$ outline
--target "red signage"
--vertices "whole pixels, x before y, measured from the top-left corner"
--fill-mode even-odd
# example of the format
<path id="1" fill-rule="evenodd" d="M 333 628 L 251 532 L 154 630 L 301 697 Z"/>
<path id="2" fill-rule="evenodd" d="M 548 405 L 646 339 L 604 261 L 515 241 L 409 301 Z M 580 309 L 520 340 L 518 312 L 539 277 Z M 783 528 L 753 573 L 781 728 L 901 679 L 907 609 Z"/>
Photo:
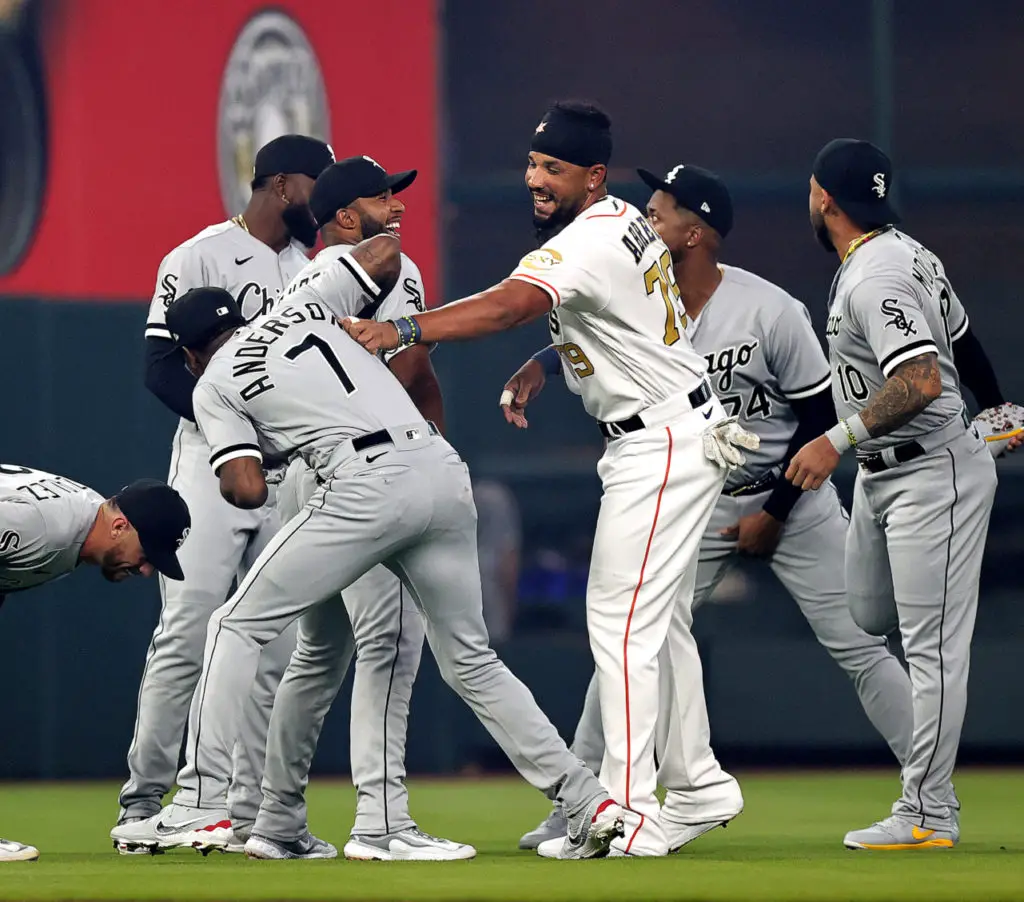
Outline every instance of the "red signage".
<path id="1" fill-rule="evenodd" d="M 249 0 L 135 0 L 45 0 L 42 32 L 49 156 L 42 212 L 30 245 L 16 269 L 0 279 L 0 293 L 73 299 L 142 300 L 151 297 L 160 260 L 172 248 L 202 228 L 236 213 L 240 187 L 251 174 L 251 157 L 259 145 L 286 130 L 326 135 L 338 158 L 366 153 L 390 170 L 417 168 L 420 176 L 402 196 L 408 207 L 402 230 L 404 248 L 421 268 L 430 300 L 438 292 L 437 0 L 375 0 L 371 3 L 340 3 L 335 0 L 276 0 L 271 7 Z"/>

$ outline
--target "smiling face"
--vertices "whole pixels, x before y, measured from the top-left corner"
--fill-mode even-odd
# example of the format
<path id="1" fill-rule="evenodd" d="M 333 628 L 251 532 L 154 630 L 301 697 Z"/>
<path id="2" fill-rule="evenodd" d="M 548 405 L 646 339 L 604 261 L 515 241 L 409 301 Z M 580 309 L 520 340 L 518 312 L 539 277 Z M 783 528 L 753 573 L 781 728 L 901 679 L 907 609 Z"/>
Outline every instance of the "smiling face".
<path id="1" fill-rule="evenodd" d="M 356 199 L 348 207 L 356 216 L 360 222 L 361 240 L 371 238 L 385 231 L 398 236 L 400 232 L 401 221 L 406 208 L 402 201 L 389 189 L 373 197 Z"/>
<path id="2" fill-rule="evenodd" d="M 595 187 L 603 182 L 605 167 L 600 165 L 584 167 L 569 163 L 548 155 L 534 151 L 529 154 L 525 180 L 533 200 L 533 222 L 538 231 L 551 234 L 568 225 L 580 212 Z"/>

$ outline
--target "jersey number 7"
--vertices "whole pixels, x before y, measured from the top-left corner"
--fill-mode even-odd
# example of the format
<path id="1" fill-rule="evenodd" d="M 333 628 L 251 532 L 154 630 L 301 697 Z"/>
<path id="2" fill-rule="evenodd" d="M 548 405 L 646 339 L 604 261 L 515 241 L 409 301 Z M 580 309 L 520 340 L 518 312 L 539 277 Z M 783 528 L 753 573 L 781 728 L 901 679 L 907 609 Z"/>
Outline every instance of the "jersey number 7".
<path id="1" fill-rule="evenodd" d="M 307 351 L 314 348 L 318 350 L 337 377 L 348 395 L 353 394 L 357 389 L 330 346 L 324 339 L 310 332 L 299 344 L 294 346 L 284 353 L 284 357 L 293 361 Z"/>
<path id="2" fill-rule="evenodd" d="M 675 280 L 670 253 L 666 250 L 660 257 L 644 274 L 644 282 L 647 295 L 653 295 L 656 287 L 660 289 L 661 295 L 666 308 L 666 321 L 664 339 L 664 344 L 672 345 L 680 339 L 680 333 L 676 317 L 684 315 L 678 311 L 677 305 L 680 298 L 680 291 Z"/>

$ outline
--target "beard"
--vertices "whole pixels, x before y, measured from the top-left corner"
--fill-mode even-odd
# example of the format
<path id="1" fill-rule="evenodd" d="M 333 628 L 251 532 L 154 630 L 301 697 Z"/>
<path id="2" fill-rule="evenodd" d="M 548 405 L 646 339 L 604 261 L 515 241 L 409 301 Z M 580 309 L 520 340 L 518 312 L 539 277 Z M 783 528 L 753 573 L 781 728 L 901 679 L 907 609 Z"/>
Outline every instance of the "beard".
<path id="1" fill-rule="evenodd" d="M 569 225 L 576 217 L 578 211 L 559 207 L 549 216 L 543 219 L 534 215 L 532 219 L 535 235 L 539 245 L 556 235 Z"/>
<path id="2" fill-rule="evenodd" d="M 366 240 L 384 232 L 386 228 L 386 222 L 380 222 L 360 212 L 359 216 L 362 235 L 362 239 Z"/>
<path id="3" fill-rule="evenodd" d="M 833 253 L 836 249 L 827 228 L 824 217 L 820 212 L 811 213 L 811 223 L 816 239 L 826 252 Z"/>
<path id="4" fill-rule="evenodd" d="M 316 223 L 308 204 L 302 203 L 289 203 L 282 212 L 282 219 L 290 235 L 306 247 L 311 248 L 316 244 L 318 230 Z"/>

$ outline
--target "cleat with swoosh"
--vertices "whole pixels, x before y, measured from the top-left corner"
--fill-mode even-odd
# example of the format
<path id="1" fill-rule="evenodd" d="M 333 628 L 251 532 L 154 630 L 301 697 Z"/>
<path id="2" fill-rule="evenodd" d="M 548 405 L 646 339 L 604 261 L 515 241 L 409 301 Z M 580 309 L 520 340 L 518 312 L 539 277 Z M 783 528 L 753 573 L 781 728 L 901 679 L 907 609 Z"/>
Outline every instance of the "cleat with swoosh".
<path id="1" fill-rule="evenodd" d="M 900 851 L 922 849 L 952 849 L 959 840 L 958 830 L 950 829 L 935 829 L 924 827 L 901 815 L 893 815 L 864 829 L 849 832 L 844 839 L 845 848 L 856 850 L 885 851 Z"/>

